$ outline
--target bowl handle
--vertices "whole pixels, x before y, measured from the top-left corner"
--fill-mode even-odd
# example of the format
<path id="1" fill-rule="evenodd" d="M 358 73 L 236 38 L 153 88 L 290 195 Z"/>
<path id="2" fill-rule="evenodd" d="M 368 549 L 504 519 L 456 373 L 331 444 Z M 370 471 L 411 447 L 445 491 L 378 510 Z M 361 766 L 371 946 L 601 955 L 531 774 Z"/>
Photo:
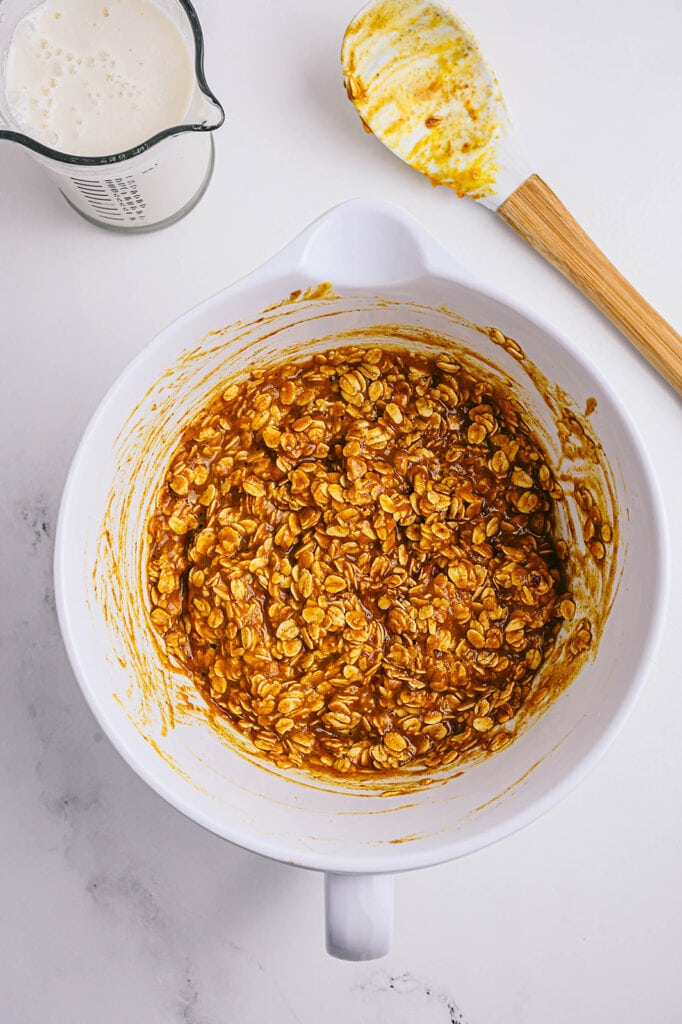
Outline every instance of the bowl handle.
<path id="1" fill-rule="evenodd" d="M 371 960 L 384 956 L 389 952 L 392 942 L 394 910 L 394 880 L 392 875 L 367 874 L 367 875 L 327 873 L 325 879 L 326 946 L 328 953 L 336 958 L 353 961 Z"/>
<path id="2" fill-rule="evenodd" d="M 302 275 L 315 284 L 326 281 L 330 282 L 334 290 L 342 294 L 350 290 L 400 287 L 403 283 L 411 289 L 415 280 L 427 276 L 443 276 L 449 281 L 480 288 L 481 284 L 452 257 L 411 215 L 394 204 L 383 200 L 351 199 L 343 202 L 320 216 L 281 251 L 229 289 L 230 294 L 266 283 L 270 288 L 275 277 L 298 278 Z"/>
<path id="3" fill-rule="evenodd" d="M 312 225 L 300 240 L 302 269 L 313 276 L 320 276 L 331 281 L 334 286 L 360 287 L 372 284 L 384 285 L 417 278 L 424 274 L 427 260 L 421 236 L 423 229 L 407 214 L 390 203 L 365 200 L 350 200 L 334 208 Z"/>

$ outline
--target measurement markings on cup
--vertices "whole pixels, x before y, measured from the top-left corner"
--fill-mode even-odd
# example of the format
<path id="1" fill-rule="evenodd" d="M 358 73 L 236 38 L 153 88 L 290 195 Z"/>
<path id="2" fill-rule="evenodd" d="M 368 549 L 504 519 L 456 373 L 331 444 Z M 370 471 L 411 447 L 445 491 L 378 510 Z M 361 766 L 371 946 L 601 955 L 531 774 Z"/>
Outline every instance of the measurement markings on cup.
<path id="1" fill-rule="evenodd" d="M 126 218 L 116 202 L 116 198 L 106 186 L 107 183 L 100 183 L 90 180 L 71 178 L 72 182 L 100 217 L 104 219 L 123 222 Z"/>

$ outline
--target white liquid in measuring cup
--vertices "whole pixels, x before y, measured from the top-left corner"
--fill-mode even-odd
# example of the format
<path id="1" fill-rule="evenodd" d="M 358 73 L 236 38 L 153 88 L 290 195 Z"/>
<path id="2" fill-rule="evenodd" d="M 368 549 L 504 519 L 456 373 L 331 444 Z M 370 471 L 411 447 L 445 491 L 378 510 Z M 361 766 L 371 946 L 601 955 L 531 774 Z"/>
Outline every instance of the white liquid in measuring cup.
<path id="1" fill-rule="evenodd" d="M 28 135 L 50 147 L 71 155 L 98 157 L 123 152 L 141 144 L 160 131 L 182 123 L 192 100 L 195 85 L 192 56 L 178 28 L 158 6 L 145 0 L 47 0 L 24 15 L 11 38 L 5 69 L 5 90 L 9 106 L 18 127 Z"/>
<path id="2" fill-rule="evenodd" d="M 0 52 L 3 57 L 1 111 L 10 122 L 7 138 L 16 130 L 23 134 L 23 144 L 41 143 L 54 152 L 44 153 L 31 146 L 34 155 L 74 209 L 98 224 L 121 230 L 147 230 L 170 224 L 192 209 L 204 192 L 212 173 L 214 149 L 211 132 L 222 124 L 224 113 L 195 65 L 195 54 L 201 54 L 201 31 L 184 0 L 159 0 L 160 6 L 150 0 L 48 0 L 27 8 Z M 177 129 L 151 144 L 150 139 L 168 129 Z M 168 11 L 176 13 L 184 33 Z"/>

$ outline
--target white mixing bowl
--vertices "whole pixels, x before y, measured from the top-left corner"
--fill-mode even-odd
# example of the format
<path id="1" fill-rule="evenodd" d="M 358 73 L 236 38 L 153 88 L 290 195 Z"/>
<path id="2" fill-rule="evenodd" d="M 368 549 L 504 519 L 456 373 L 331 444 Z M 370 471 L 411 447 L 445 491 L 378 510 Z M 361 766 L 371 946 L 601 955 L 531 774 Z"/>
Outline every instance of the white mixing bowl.
<path id="1" fill-rule="evenodd" d="M 56 597 L 61 628 L 74 671 L 94 714 L 123 757 L 158 793 L 191 818 L 229 841 L 278 860 L 326 872 L 328 950 L 349 959 L 371 958 L 387 952 L 392 926 L 391 873 L 432 865 L 477 850 L 527 824 L 558 801 L 591 767 L 615 734 L 635 698 L 660 627 L 666 588 L 664 525 L 660 499 L 644 453 L 623 406 L 604 378 L 566 337 L 466 274 L 408 215 L 387 204 L 356 200 L 333 209 L 259 270 L 193 310 L 159 335 L 120 376 L 91 421 L 73 463 L 62 500 L 55 555 Z M 436 784 L 386 796 L 374 788 L 305 781 L 259 763 L 208 724 L 201 699 L 165 666 L 150 626 L 143 585 L 145 516 L 158 490 L 181 424 L 224 379 L 287 348 L 337 334 L 389 322 L 421 326 L 453 337 L 504 368 L 526 394 L 529 406 L 550 431 L 547 407 L 516 359 L 442 307 L 476 324 L 491 325 L 520 342 L 527 356 L 583 410 L 589 396 L 598 402 L 591 421 L 610 465 L 620 528 L 612 606 L 597 650 L 572 683 L 508 748 Z M 336 298 L 314 288 L 331 281 Z M 299 289 L 297 301 L 276 305 Z"/>

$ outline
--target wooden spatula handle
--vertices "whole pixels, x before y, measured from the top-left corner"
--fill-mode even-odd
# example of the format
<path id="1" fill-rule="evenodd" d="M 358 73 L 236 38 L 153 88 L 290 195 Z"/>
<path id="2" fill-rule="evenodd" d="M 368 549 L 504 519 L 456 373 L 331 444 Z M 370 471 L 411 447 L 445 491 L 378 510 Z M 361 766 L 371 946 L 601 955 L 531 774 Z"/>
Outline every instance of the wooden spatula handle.
<path id="1" fill-rule="evenodd" d="M 538 175 L 532 175 L 499 206 L 498 213 L 512 228 L 584 293 L 640 351 L 644 357 L 682 394 L 682 338 L 644 299 L 607 259 L 567 210 L 556 195 Z"/>

